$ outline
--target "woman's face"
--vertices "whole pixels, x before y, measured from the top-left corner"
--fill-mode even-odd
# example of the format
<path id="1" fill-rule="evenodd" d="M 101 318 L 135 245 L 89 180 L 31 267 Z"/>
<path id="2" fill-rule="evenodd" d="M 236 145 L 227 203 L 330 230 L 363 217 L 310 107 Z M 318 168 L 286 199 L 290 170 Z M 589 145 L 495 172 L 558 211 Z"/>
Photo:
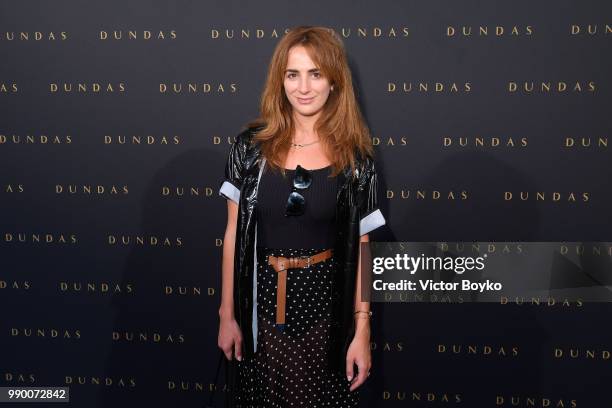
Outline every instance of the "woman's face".
<path id="1" fill-rule="evenodd" d="M 284 86 L 285 92 L 289 101 L 293 107 L 295 114 L 306 116 L 312 116 L 317 114 L 321 111 L 327 100 L 330 92 L 330 84 L 327 78 L 323 76 L 314 63 L 303 46 L 294 46 L 289 50 L 287 67 L 284 76 Z"/>

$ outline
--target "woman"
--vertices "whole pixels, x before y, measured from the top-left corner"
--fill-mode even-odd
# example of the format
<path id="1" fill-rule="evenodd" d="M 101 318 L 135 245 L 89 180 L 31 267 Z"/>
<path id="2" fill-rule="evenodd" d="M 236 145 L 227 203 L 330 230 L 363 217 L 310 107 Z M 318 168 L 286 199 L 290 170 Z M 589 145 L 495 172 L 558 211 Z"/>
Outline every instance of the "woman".
<path id="1" fill-rule="evenodd" d="M 297 27 L 282 37 L 274 51 L 261 101 L 261 116 L 240 133 L 230 150 L 219 194 L 228 199 L 228 221 L 224 238 L 222 268 L 222 294 L 218 343 L 229 361 L 234 380 L 229 386 L 238 407 L 356 407 L 359 400 L 358 388 L 368 377 L 371 364 L 370 343 L 370 303 L 360 301 L 360 243 L 369 241 L 368 232 L 386 223 L 377 205 L 377 182 L 370 136 L 355 99 L 351 76 L 342 42 L 332 30 L 320 27 Z"/>

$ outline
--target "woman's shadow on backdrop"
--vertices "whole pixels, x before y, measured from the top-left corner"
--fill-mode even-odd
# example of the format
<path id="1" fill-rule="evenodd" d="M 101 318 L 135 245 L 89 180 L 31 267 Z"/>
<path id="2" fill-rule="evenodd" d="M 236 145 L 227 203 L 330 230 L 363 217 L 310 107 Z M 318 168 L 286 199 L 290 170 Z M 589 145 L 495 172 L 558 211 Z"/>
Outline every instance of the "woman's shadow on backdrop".
<path id="1" fill-rule="evenodd" d="M 134 295 L 116 294 L 113 298 L 111 311 L 114 315 L 113 332 L 117 338 L 112 341 L 105 369 L 105 377 L 123 378 L 128 385 L 124 387 L 101 387 L 98 400 L 101 407 L 146 405 L 151 406 L 202 406 L 209 396 L 209 384 L 214 378 L 219 350 L 217 345 L 218 309 L 220 300 L 221 256 L 219 243 L 223 236 L 226 218 L 226 202 L 220 199 L 217 192 L 225 163 L 224 155 L 206 148 L 186 152 L 176 157 L 158 170 L 150 181 L 141 201 L 141 213 L 131 215 L 142 218 L 140 224 L 134 219 L 127 221 L 120 231 L 131 239 L 122 275 L 122 287 L 129 283 L 134 286 Z M 145 245 L 134 244 L 135 236 L 144 237 Z M 149 237 L 157 237 L 158 245 L 148 244 Z M 129 386 L 127 378 L 135 378 L 136 387 Z M 169 195 L 162 195 L 162 187 L 168 187 Z M 184 195 L 177 195 L 177 188 L 183 188 Z M 197 194 L 189 193 L 192 187 L 198 190 Z"/>
<path id="2" fill-rule="evenodd" d="M 373 352 L 373 374 L 364 390 L 362 406 L 377 406 L 386 398 L 396 401 L 400 392 L 409 401 L 415 392 L 425 399 L 430 395 L 439 402 L 443 395 L 462 394 L 465 401 L 479 402 L 483 388 L 510 395 L 514 389 L 545 390 L 552 385 L 543 373 L 551 367 L 550 350 L 545 346 L 555 334 L 545 323 L 547 314 L 546 306 L 463 303 L 459 304 L 413 302 L 409 303 L 374 303 L 373 337 L 377 350 Z M 484 152 L 470 151 L 453 155 L 443 160 L 423 179 L 409 185 L 403 183 L 401 173 L 410 169 L 386 169 L 384 160 L 376 160 L 380 180 L 380 203 L 387 218 L 394 226 L 395 234 L 386 226 L 373 234 L 372 241 L 437 242 L 539 241 L 539 211 L 533 201 L 515 203 L 503 199 L 503 191 L 537 191 L 529 178 L 516 169 Z M 513 357 L 494 359 L 482 354 L 484 345 L 496 351 L 502 346 L 511 355 L 513 346 L 519 347 L 520 354 L 516 361 L 507 361 Z M 429 198 L 433 188 L 441 191 L 442 199 L 417 200 L 413 195 L 417 189 L 424 190 Z M 456 193 L 463 189 L 469 190 L 467 200 L 445 200 L 445 192 L 452 190 Z M 393 199 L 385 199 L 388 188 L 385 175 L 394 175 Z M 468 356 L 465 349 L 473 345 L 477 346 L 479 355 Z M 402 189 L 411 190 L 409 199 L 400 198 Z M 462 347 L 459 356 L 451 352 L 454 344 Z M 480 281 L 482 276 L 470 275 L 471 281 Z M 401 341 L 403 350 L 399 359 L 397 348 Z M 514 375 L 516 367 L 522 368 L 520 377 Z M 394 214 L 388 207 L 392 201 Z"/>

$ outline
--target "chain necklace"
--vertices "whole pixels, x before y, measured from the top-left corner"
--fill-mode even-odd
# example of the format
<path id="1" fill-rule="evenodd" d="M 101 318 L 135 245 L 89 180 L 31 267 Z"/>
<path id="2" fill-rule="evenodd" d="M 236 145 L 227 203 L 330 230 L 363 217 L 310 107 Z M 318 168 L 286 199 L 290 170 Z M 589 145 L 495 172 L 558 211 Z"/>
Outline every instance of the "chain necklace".
<path id="1" fill-rule="evenodd" d="M 319 140 L 316 140 L 316 141 L 305 144 L 298 144 L 291 142 L 292 146 L 297 147 L 303 147 L 311 145 L 319 142 Z"/>

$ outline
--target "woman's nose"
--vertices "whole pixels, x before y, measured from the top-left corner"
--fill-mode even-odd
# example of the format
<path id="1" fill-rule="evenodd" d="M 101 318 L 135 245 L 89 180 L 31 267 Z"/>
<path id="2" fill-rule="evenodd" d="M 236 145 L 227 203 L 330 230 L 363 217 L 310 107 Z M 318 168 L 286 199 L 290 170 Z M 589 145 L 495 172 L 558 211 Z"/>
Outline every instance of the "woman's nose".
<path id="1" fill-rule="evenodd" d="M 309 79 L 305 79 L 300 81 L 299 86 L 298 88 L 300 92 L 305 93 L 307 93 L 308 92 L 310 88 L 310 84 L 308 80 Z"/>

